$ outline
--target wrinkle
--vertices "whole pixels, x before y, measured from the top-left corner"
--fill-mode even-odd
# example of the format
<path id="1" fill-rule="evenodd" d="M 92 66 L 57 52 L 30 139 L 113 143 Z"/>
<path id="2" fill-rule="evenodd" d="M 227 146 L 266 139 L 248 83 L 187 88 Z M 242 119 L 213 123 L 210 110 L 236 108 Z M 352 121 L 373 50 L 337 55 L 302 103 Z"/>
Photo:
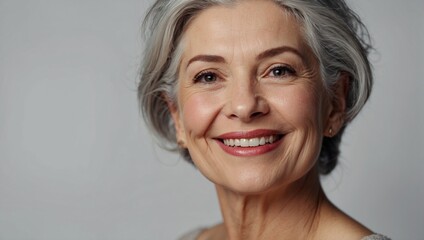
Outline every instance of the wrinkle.
<path id="1" fill-rule="evenodd" d="M 291 229 L 303 229 L 304 235 L 301 239 L 309 239 L 308 237 L 316 233 L 320 215 L 320 209 L 323 199 L 323 193 L 318 182 L 315 181 L 318 176 L 316 168 L 310 172 L 306 177 L 298 180 L 290 186 L 283 187 L 265 195 L 239 196 L 237 200 L 233 198 L 238 196 L 231 196 L 229 200 L 237 204 L 233 206 L 231 214 L 224 215 L 224 224 L 230 222 L 230 226 L 227 225 L 227 229 L 230 239 L 270 239 L 270 232 L 265 230 L 277 230 L 276 234 L 282 229 L 290 233 Z M 293 207 L 293 204 L 299 204 L 306 207 L 301 209 Z M 223 201 L 223 206 L 229 207 L 226 201 Z M 293 221 L 293 216 L 299 216 Z M 233 231 L 237 229 L 238 234 Z M 236 236 L 241 236 L 241 238 L 236 238 Z M 275 205 L 276 201 L 280 204 Z M 230 228 L 235 225 L 236 228 Z M 224 200 L 220 197 L 220 201 Z"/>

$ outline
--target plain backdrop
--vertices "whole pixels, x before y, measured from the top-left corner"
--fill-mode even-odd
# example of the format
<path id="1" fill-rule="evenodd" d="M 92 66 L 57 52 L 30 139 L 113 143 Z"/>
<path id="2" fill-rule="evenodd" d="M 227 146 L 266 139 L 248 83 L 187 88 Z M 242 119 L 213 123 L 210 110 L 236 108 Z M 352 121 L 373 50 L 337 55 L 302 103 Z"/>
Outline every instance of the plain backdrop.
<path id="1" fill-rule="evenodd" d="M 139 114 L 136 96 L 136 87 L 141 48 L 140 24 L 147 7 L 153 1 L 133 0 L 116 1 L 108 0 L 0 0 L 0 240 L 55 240 L 76 239 L 80 240 L 173 239 L 190 229 L 217 223 L 221 218 L 213 186 L 191 166 L 176 156 L 158 148 L 145 127 Z M 412 240 L 424 239 L 424 126 L 424 0 L 351 0 L 352 7 L 358 12 L 371 32 L 376 50 L 371 57 L 375 72 L 375 88 L 369 103 L 348 129 L 343 140 L 340 164 L 330 176 L 323 178 L 325 189 L 331 199 L 342 209 L 375 231 L 390 235 L 393 239 Z"/>

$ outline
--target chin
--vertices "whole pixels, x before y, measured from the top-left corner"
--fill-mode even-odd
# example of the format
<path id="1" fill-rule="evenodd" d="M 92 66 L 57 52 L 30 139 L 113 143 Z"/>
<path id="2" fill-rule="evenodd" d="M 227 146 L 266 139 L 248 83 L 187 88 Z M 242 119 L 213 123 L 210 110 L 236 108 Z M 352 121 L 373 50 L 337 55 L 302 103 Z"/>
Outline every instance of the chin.
<path id="1" fill-rule="evenodd" d="M 246 169 L 240 170 L 236 172 L 226 172 L 227 177 L 222 181 L 215 181 L 211 180 L 218 186 L 242 195 L 255 195 L 264 193 L 275 190 L 279 188 L 283 188 L 289 185 L 294 183 L 313 172 L 313 165 L 309 168 L 303 166 L 306 168 L 298 169 L 291 169 L 293 170 L 284 169 L 276 170 L 276 168 L 271 170 L 268 168 L 260 169 L 256 168 L 252 169 Z M 221 180 L 224 178 L 218 178 Z"/>
<path id="2" fill-rule="evenodd" d="M 244 171 L 237 174 L 233 174 L 229 177 L 225 183 L 219 183 L 217 184 L 227 189 L 240 194 L 251 195 L 260 194 L 269 191 L 278 186 L 283 185 L 289 180 L 284 177 L 274 176 L 268 172 L 260 172 Z"/>

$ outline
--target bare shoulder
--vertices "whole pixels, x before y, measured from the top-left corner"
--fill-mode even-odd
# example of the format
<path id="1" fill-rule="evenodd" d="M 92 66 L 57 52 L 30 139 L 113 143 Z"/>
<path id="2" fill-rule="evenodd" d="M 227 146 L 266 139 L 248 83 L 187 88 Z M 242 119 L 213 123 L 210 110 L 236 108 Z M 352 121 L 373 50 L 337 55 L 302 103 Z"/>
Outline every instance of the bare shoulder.
<path id="1" fill-rule="evenodd" d="M 374 234 L 372 231 L 357 221 L 340 210 L 329 202 L 323 206 L 321 220 L 319 226 L 319 239 L 326 239 L 330 240 L 335 239 L 356 240 L 360 240 L 367 236 Z"/>
<path id="2" fill-rule="evenodd" d="M 200 240 L 205 240 L 222 239 L 226 239 L 224 238 L 225 232 L 225 228 L 223 224 L 223 222 L 212 227 L 206 229 L 202 231 L 199 235 L 197 239 Z"/>

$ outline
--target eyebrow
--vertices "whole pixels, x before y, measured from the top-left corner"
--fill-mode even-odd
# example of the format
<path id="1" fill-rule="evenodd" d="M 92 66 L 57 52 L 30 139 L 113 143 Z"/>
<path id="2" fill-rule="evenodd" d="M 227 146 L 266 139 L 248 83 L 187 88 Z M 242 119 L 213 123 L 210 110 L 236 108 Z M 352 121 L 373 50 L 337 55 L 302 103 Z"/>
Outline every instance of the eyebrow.
<path id="1" fill-rule="evenodd" d="M 280 47 L 273 48 L 263 51 L 265 52 L 260 53 L 256 58 L 257 61 L 276 56 L 285 52 L 291 52 L 299 56 L 302 60 L 302 61 L 305 60 L 301 52 L 300 52 L 296 49 L 292 47 L 286 46 L 282 46 Z"/>
<path id="2" fill-rule="evenodd" d="M 291 52 L 299 56 L 302 60 L 302 61 L 305 60 L 303 56 L 297 49 L 287 46 L 282 46 L 280 47 L 273 48 L 263 51 L 265 52 L 260 53 L 256 58 L 257 61 L 276 56 L 285 52 Z M 192 63 L 196 61 L 206 62 L 225 63 L 225 59 L 221 56 L 215 55 L 197 55 L 189 60 L 186 67 L 187 67 Z"/>
<path id="3" fill-rule="evenodd" d="M 221 63 L 225 63 L 226 62 L 224 58 L 220 56 L 216 55 L 197 55 L 189 60 L 186 67 L 187 67 L 192 63 L 196 61 L 209 62 Z"/>

